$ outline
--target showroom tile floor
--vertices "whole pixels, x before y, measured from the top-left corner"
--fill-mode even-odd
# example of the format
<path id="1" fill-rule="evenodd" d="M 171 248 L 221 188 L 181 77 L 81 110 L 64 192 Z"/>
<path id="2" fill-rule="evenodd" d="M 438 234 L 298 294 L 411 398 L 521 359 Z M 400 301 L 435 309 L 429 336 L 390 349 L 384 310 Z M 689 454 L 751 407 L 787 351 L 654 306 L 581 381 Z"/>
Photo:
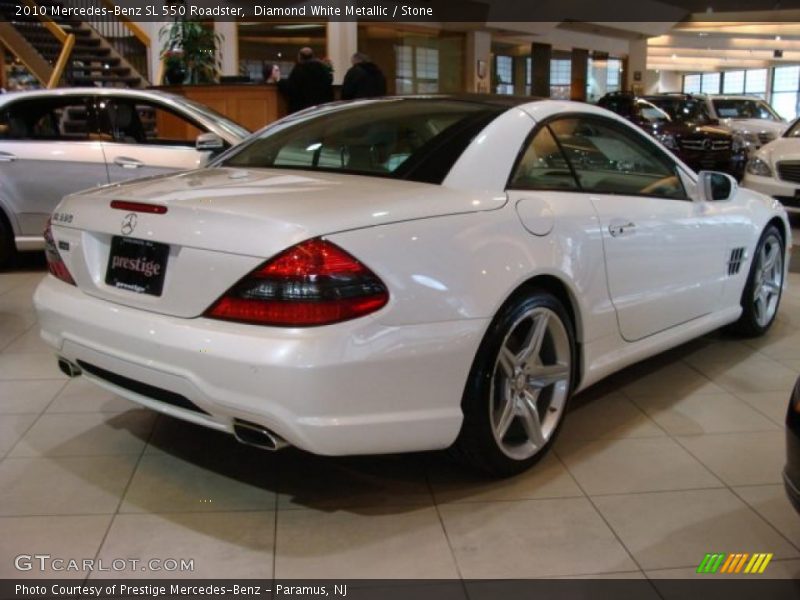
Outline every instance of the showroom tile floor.
<path id="1" fill-rule="evenodd" d="M 791 387 L 800 370 L 800 274 L 793 273 L 776 325 L 766 338 L 746 342 L 717 333 L 635 366 L 577 397 L 554 452 L 529 473 L 504 481 L 478 480 L 439 454 L 339 459 L 319 458 L 291 450 L 274 455 L 238 445 L 231 438 L 143 410 L 80 380 L 66 380 L 38 336 L 30 295 L 44 273 L 39 260 L 0 275 L 0 532 L 0 577 L 25 576 L 13 569 L 13 556 L 43 552 L 63 558 L 194 558 L 194 577 L 327 577 L 426 578 L 542 577 L 594 575 L 651 578 L 691 576 L 706 552 L 774 552 L 767 576 L 800 578 L 800 518 L 791 508 L 780 485 L 784 453 L 783 420 Z M 143 576 L 134 570 L 118 576 Z"/>

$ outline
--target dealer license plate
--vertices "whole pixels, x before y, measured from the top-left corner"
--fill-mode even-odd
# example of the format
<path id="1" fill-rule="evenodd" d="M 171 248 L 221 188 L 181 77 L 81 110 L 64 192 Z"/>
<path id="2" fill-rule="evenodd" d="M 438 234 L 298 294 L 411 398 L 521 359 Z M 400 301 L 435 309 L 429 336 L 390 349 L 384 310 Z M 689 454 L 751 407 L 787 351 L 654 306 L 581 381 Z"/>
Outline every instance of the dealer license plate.
<path id="1" fill-rule="evenodd" d="M 115 287 L 133 292 L 158 296 L 162 294 L 169 251 L 169 245 L 150 241 L 118 236 L 112 238 L 106 277 L 106 284 Z"/>

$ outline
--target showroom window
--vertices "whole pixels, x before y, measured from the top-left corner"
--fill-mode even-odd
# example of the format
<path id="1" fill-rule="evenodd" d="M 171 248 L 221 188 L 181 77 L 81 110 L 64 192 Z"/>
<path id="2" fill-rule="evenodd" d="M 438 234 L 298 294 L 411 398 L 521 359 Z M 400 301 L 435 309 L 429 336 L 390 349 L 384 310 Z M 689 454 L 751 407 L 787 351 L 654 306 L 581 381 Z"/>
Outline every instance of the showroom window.
<path id="1" fill-rule="evenodd" d="M 621 90 L 622 80 L 622 60 L 614 58 L 595 58 L 589 57 L 587 67 L 587 84 L 586 93 L 587 101 L 592 102 L 596 102 L 607 93 Z"/>
<path id="2" fill-rule="evenodd" d="M 371 60 L 380 67 L 386 77 L 388 94 L 460 93 L 465 89 L 465 36 L 462 32 L 443 31 L 428 34 L 415 30 L 411 31 L 401 27 L 358 24 L 358 49 L 370 56 Z"/>
<path id="3" fill-rule="evenodd" d="M 800 65 L 777 67 L 774 69 L 772 93 L 772 107 L 784 118 L 790 120 L 795 118 L 798 114 L 798 92 L 800 89 Z"/>
<path id="4" fill-rule="evenodd" d="M 550 97 L 558 99 L 570 99 L 571 77 L 571 59 L 551 59 L 550 88 Z"/>
<path id="5" fill-rule="evenodd" d="M 692 74 L 690 75 L 685 75 L 683 83 L 683 93 L 700 93 L 701 87 L 701 74 Z"/>
<path id="6" fill-rule="evenodd" d="M 625 127 L 602 118 L 562 118 L 549 125 L 575 171 L 583 191 L 607 194 L 638 195 L 655 196 L 673 199 L 686 199 L 686 195 L 673 162 L 653 144 L 648 142 L 644 138 Z"/>
<path id="7" fill-rule="evenodd" d="M 747 70 L 745 84 L 745 94 L 758 96 L 763 99 L 766 99 L 767 85 L 767 69 Z"/>
<path id="8" fill-rule="evenodd" d="M 723 94 L 741 94 L 744 92 L 745 80 L 745 71 L 727 71 L 723 73 Z"/>
<path id="9" fill-rule="evenodd" d="M 705 94 L 719 94 L 720 90 L 720 82 L 721 80 L 720 73 L 703 73 L 701 81 L 701 92 Z"/>
<path id="10" fill-rule="evenodd" d="M 526 150 L 514 174 L 509 186 L 512 189 L 541 190 L 578 190 L 577 183 L 571 170 L 549 128 L 544 126 L 535 136 Z"/>
<path id="11" fill-rule="evenodd" d="M 514 93 L 514 61 L 512 56 L 500 55 L 495 57 L 495 68 L 496 78 L 495 93 L 500 94 L 505 94 L 509 95 Z"/>

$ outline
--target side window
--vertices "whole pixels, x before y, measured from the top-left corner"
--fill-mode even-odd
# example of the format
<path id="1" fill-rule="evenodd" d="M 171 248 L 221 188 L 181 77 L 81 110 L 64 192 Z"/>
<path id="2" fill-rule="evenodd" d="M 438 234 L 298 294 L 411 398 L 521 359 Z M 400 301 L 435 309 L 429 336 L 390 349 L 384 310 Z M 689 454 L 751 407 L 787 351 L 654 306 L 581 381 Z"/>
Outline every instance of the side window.
<path id="1" fill-rule="evenodd" d="M 101 128 L 110 141 L 121 143 L 194 147 L 197 136 L 207 131 L 201 126 L 170 109 L 155 103 L 124 98 L 108 101 L 101 100 Z"/>
<path id="2" fill-rule="evenodd" d="M 87 141 L 94 138 L 96 130 L 91 101 L 88 97 L 64 97 L 31 99 L 14 103 L 0 112 L 0 139 L 15 140 L 71 141 Z"/>
<path id="3" fill-rule="evenodd" d="M 653 196 L 674 199 L 688 199 L 677 173 L 677 166 L 666 154 L 634 131 L 627 131 L 626 127 L 609 120 L 590 117 L 563 118 L 549 124 L 575 171 L 582 190 L 591 192 L 613 194 Z"/>
<path id="4" fill-rule="evenodd" d="M 512 176 L 509 187 L 513 189 L 546 190 L 575 190 L 579 189 L 572 172 L 567 162 L 549 128 L 545 126 L 540 129 L 529 143 Z"/>

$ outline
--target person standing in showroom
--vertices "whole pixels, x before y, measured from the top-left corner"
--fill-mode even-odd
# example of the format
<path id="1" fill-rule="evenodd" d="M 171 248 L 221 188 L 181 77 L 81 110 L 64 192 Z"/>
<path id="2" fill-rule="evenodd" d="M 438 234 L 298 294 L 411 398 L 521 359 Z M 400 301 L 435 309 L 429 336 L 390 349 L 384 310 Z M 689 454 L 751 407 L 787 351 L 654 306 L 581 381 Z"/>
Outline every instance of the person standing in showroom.
<path id="1" fill-rule="evenodd" d="M 351 58 L 351 67 L 347 72 L 344 78 L 341 94 L 342 100 L 347 100 L 385 96 L 387 89 L 385 76 L 379 67 L 371 61 L 369 56 L 363 53 L 357 52 Z"/>
<path id="2" fill-rule="evenodd" d="M 298 53 L 297 61 L 288 78 L 278 80 L 280 91 L 286 95 L 288 103 L 288 112 L 293 113 L 309 107 L 333 101 L 332 74 L 328 67 L 314 56 L 313 50 L 309 47 L 303 47 Z"/>

